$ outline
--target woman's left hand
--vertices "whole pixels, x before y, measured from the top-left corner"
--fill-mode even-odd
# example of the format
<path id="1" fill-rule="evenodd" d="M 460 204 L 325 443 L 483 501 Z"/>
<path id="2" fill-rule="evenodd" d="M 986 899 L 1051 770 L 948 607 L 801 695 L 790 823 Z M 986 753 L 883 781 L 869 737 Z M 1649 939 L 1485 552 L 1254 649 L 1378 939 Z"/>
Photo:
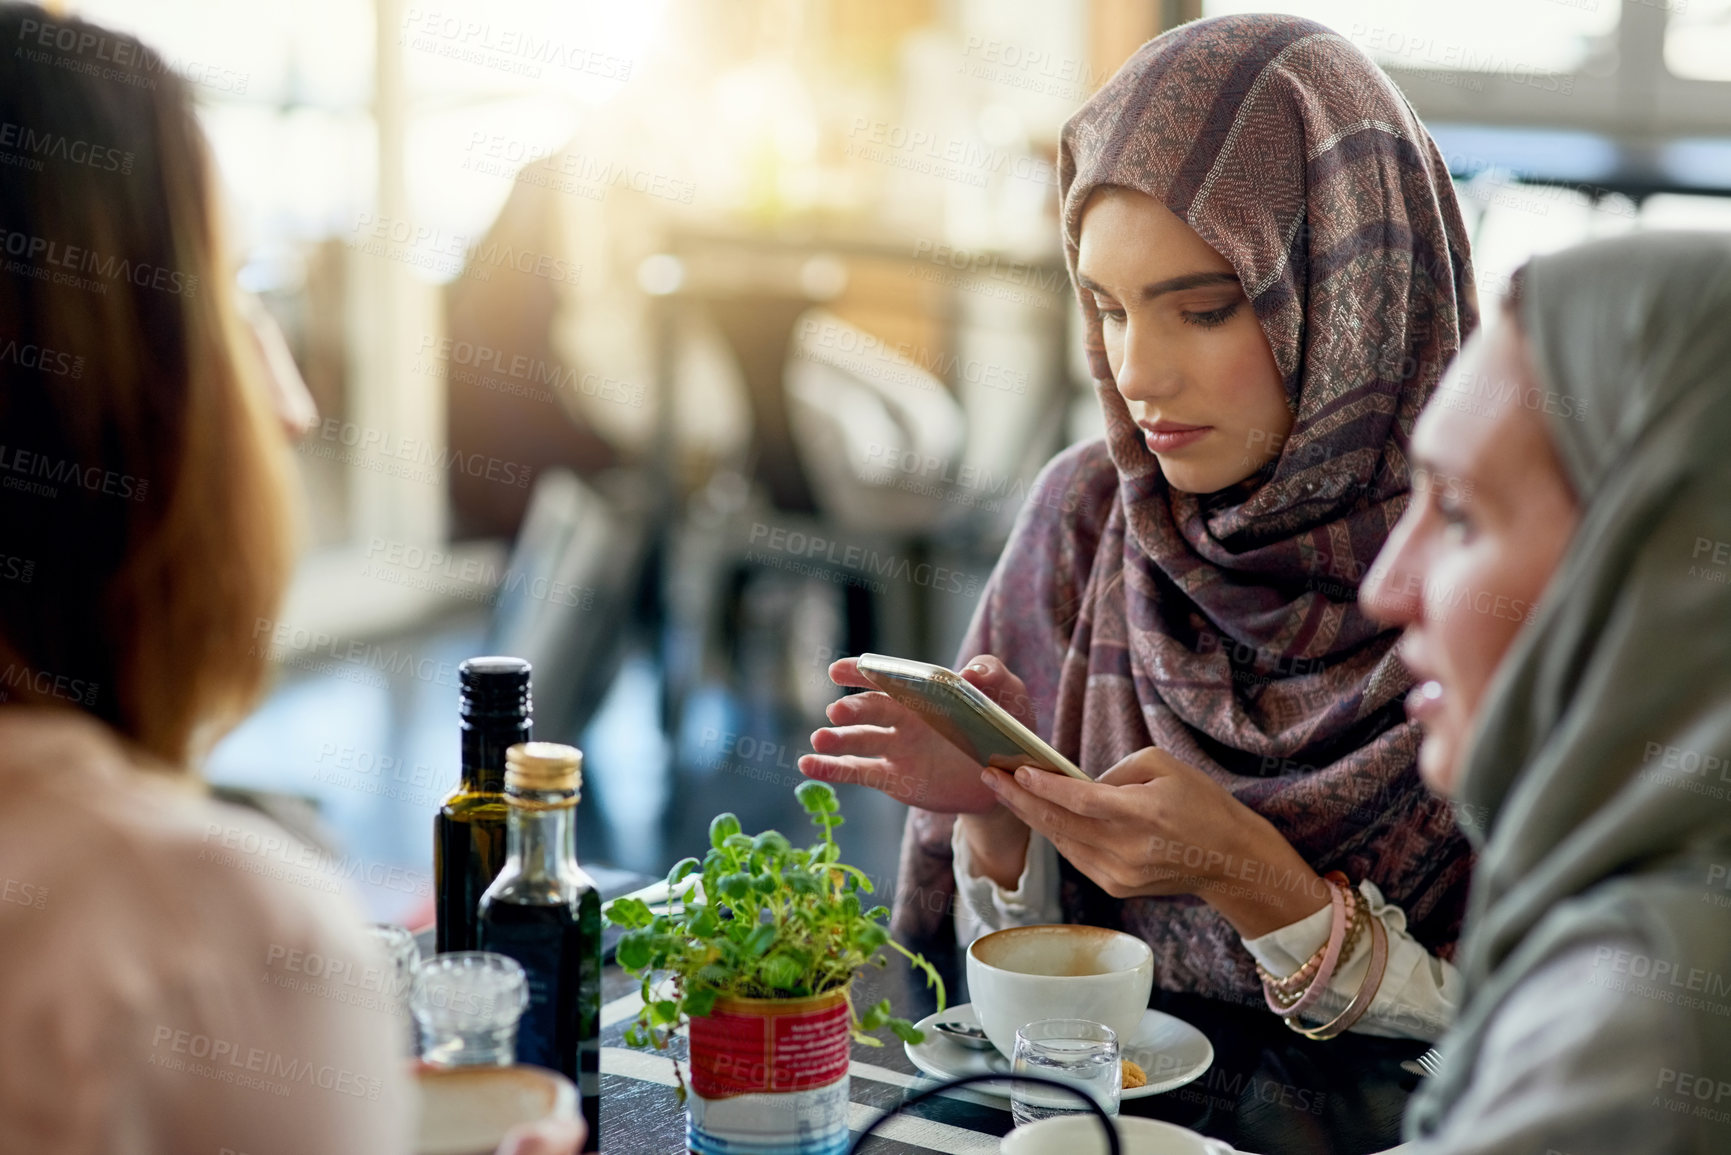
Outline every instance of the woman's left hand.
<path id="1" fill-rule="evenodd" d="M 1271 823 L 1241 803 L 1206 774 L 1154 746 L 1130 754 L 1091 783 L 1025 766 L 1011 773 L 986 767 L 981 776 L 1008 808 L 1051 841 L 1060 854 L 1112 896 L 1196 894 L 1219 910 L 1245 938 L 1254 938 L 1306 917 L 1329 903 L 1329 888 Z"/>

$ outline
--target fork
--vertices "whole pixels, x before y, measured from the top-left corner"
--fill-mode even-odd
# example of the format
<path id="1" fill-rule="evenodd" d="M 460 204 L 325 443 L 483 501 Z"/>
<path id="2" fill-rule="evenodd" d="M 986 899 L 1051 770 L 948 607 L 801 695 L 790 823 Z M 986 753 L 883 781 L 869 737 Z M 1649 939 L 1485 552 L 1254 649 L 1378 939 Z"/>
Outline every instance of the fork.
<path id="1" fill-rule="evenodd" d="M 1440 1069 L 1441 1057 L 1437 1048 L 1432 1047 L 1415 1060 L 1402 1060 L 1401 1065 L 1404 1070 L 1422 1077 L 1434 1077 Z"/>

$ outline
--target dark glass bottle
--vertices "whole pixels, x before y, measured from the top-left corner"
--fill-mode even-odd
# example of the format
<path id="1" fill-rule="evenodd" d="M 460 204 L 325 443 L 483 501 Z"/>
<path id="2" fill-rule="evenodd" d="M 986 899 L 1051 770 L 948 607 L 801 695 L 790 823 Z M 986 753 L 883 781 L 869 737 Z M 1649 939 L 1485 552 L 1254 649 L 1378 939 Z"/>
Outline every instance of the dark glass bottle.
<path id="1" fill-rule="evenodd" d="M 455 791 L 444 800 L 434 822 L 434 871 L 436 914 L 436 949 L 439 953 L 477 949 L 476 916 L 479 899 L 505 864 L 507 811 L 503 788 L 507 749 L 531 739 L 530 663 L 516 657 L 491 656 L 466 659 L 459 667 L 460 688 L 461 780 Z"/>
<path id="2" fill-rule="evenodd" d="M 504 868 L 479 901 L 480 948 L 511 956 L 528 972 L 529 1003 L 517 1029 L 516 1060 L 560 1071 L 578 1083 L 590 1136 L 599 1138 L 599 1028 L 602 953 L 600 899 L 594 883 L 578 864 L 575 849 L 575 821 L 581 781 L 581 753 L 570 746 L 536 742 L 511 748 L 505 782 L 509 805 L 508 858 Z"/>

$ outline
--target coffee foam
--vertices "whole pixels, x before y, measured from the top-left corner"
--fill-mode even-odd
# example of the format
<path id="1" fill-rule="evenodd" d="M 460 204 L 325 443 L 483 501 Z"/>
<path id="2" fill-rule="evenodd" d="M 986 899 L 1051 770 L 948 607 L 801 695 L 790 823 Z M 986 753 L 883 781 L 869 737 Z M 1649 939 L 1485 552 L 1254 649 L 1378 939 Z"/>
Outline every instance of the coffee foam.
<path id="1" fill-rule="evenodd" d="M 1111 974 L 1134 969 L 1147 957 L 1146 945 L 1129 936 L 1102 928 L 1066 925 L 1013 928 L 982 937 L 971 947 L 978 961 L 1001 970 L 1048 977 L 1082 977 Z"/>

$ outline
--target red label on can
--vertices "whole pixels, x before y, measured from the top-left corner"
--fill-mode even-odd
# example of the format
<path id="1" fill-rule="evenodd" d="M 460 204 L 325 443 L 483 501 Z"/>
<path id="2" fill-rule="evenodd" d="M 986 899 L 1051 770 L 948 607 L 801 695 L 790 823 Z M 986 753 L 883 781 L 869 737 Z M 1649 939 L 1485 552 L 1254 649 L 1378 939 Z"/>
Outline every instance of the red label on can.
<path id="1" fill-rule="evenodd" d="M 845 1001 L 839 1000 L 810 1010 L 808 1001 L 800 999 L 801 1009 L 782 1013 L 734 1013 L 731 1008 L 690 1019 L 690 1047 L 693 1091 L 707 1099 L 757 1092 L 801 1091 L 825 1086 L 847 1074 L 849 1056 L 848 1009 Z"/>

